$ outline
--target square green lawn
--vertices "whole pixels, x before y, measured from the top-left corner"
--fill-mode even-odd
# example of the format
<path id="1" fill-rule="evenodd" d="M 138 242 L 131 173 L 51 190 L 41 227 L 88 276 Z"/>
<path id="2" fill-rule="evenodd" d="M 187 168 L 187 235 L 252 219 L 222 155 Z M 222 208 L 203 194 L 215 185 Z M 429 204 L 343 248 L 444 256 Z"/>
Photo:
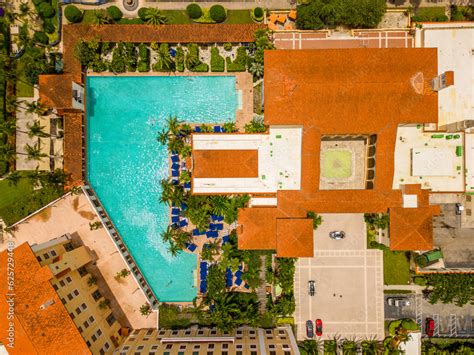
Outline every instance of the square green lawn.
<path id="1" fill-rule="evenodd" d="M 386 250 L 383 250 L 384 279 L 384 283 L 388 285 L 405 285 L 409 284 L 410 280 L 410 265 L 408 260 L 404 252 L 398 252 L 391 251 L 387 248 Z"/>
<path id="2" fill-rule="evenodd" d="M 17 186 L 10 186 L 7 180 L 0 180 L 0 209 L 8 206 L 12 204 L 17 200 L 18 200 L 23 196 L 31 194 L 33 191 L 33 187 L 30 181 L 25 178 L 21 178 Z M 23 173 L 22 176 L 26 176 Z"/>
<path id="3" fill-rule="evenodd" d="M 249 8 L 244 10 L 228 10 L 227 13 L 227 19 L 223 22 L 226 24 L 247 24 L 254 23 L 253 19 L 251 17 Z"/>
<path id="4" fill-rule="evenodd" d="M 330 149 L 323 152 L 322 165 L 321 169 L 322 177 L 327 178 L 349 178 L 352 174 L 352 152 L 348 150 L 336 149 Z"/>
<path id="5" fill-rule="evenodd" d="M 446 15 L 446 11 L 444 6 L 442 7 L 419 7 L 415 12 L 415 20 L 422 21 L 438 21 L 438 20 Z"/>

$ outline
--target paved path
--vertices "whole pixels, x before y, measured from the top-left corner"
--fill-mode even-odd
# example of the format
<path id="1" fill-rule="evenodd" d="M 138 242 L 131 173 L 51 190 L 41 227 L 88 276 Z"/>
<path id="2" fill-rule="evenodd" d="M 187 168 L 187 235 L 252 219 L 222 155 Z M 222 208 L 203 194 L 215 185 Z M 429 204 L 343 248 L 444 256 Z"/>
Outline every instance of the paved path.
<path id="1" fill-rule="evenodd" d="M 409 291 L 413 291 L 417 293 L 421 293 L 426 287 L 425 286 L 415 285 L 384 285 L 384 290 L 398 290 Z"/>
<path id="2" fill-rule="evenodd" d="M 267 304 L 266 288 L 265 275 L 266 272 L 265 267 L 266 257 L 267 256 L 264 255 L 260 256 L 261 262 L 261 266 L 260 270 L 259 275 L 261 282 L 260 287 L 256 289 L 257 297 L 258 295 L 259 305 L 259 310 L 260 314 L 264 314 L 266 310 Z"/>

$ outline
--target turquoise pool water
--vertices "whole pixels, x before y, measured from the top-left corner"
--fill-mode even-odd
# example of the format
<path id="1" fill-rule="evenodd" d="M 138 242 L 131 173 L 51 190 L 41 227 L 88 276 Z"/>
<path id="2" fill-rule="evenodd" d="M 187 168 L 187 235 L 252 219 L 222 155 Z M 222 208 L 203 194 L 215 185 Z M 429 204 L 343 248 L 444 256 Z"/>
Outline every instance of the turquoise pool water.
<path id="1" fill-rule="evenodd" d="M 238 101 L 234 76 L 206 77 L 132 77 L 122 76 L 118 77 L 92 76 L 87 78 L 87 169 L 88 179 L 157 297 L 162 301 L 192 301 L 198 291 L 193 285 L 193 271 L 197 265 L 197 256 L 183 252 L 175 257 L 171 256 L 159 235 L 168 225 L 168 206 L 159 202 L 161 192 L 159 180 L 168 176 L 167 149 L 156 141 L 157 133 L 164 127 L 166 118 L 170 115 L 177 115 L 181 120 L 191 122 L 216 123 L 234 121 Z"/>

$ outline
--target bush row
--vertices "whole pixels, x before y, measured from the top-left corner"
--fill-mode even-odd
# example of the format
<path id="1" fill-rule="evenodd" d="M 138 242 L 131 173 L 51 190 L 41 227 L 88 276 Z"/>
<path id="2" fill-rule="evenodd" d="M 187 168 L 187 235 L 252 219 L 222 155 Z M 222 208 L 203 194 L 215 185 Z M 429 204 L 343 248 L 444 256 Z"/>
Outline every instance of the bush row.
<path id="1" fill-rule="evenodd" d="M 225 70 L 225 59 L 219 53 L 219 51 L 217 47 L 213 47 L 211 50 L 211 71 L 214 72 L 224 72 Z"/>
<path id="2" fill-rule="evenodd" d="M 246 70 L 248 57 L 247 55 L 247 51 L 245 47 L 239 47 L 237 50 L 237 55 L 234 61 L 232 61 L 230 57 L 226 57 L 227 71 L 230 72 L 241 72 Z"/>

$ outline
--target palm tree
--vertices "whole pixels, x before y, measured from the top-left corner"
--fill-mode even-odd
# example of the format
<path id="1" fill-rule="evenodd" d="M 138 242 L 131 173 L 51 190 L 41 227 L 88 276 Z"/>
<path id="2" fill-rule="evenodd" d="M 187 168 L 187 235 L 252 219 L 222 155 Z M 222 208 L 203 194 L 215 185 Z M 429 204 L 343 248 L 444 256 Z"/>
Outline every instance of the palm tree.
<path id="1" fill-rule="evenodd" d="M 13 172 L 6 176 L 5 179 L 6 180 L 8 181 L 8 185 L 11 186 L 17 186 L 19 181 L 22 179 L 21 174 L 17 171 L 13 171 Z"/>
<path id="2" fill-rule="evenodd" d="M 171 70 L 173 66 L 173 62 L 169 53 L 169 48 L 167 44 L 161 44 L 159 48 L 157 55 L 158 55 L 156 67 L 160 70 L 169 71 Z"/>
<path id="3" fill-rule="evenodd" d="M 38 187 L 42 185 L 42 181 L 44 178 L 44 173 L 39 171 L 37 166 L 36 169 L 31 171 L 28 171 L 26 176 L 30 181 L 33 186 L 34 187 Z"/>
<path id="4" fill-rule="evenodd" d="M 236 123 L 234 122 L 228 122 L 223 125 L 223 128 L 226 133 L 230 133 L 238 131 L 237 130 Z"/>
<path id="5" fill-rule="evenodd" d="M 13 96 L 7 96 L 5 103 L 6 105 L 6 111 L 10 113 L 11 113 L 15 112 L 18 107 L 24 102 L 20 100 L 17 100 L 17 98 Z"/>
<path id="6" fill-rule="evenodd" d="M 40 115 L 45 115 L 49 110 L 49 108 L 41 103 L 39 100 L 35 100 L 37 101 L 34 101 L 27 103 L 27 107 L 26 112 L 29 113 L 34 113 Z"/>
<path id="7" fill-rule="evenodd" d="M 2 133 L 8 136 L 14 135 L 16 131 L 16 124 L 15 120 L 11 119 L 5 119 L 7 120 L 2 120 L 0 123 L 0 133 Z"/>
<path id="8" fill-rule="evenodd" d="M 184 141 L 181 138 L 174 136 L 168 140 L 168 149 L 171 151 L 175 151 L 179 153 L 181 153 L 181 152 L 185 145 Z"/>
<path id="9" fill-rule="evenodd" d="M 164 230 L 161 234 L 162 241 L 166 243 L 171 241 L 173 237 L 174 232 L 173 228 L 169 225 L 168 225 L 166 230 Z"/>
<path id="10" fill-rule="evenodd" d="M 170 244 L 168 250 L 173 257 L 177 256 L 178 254 L 182 249 L 177 244 L 172 241 L 170 241 Z"/>
<path id="11" fill-rule="evenodd" d="M 112 21 L 111 20 L 109 16 L 105 10 L 101 9 L 99 10 L 94 10 L 94 16 L 93 21 L 95 25 L 100 26 L 107 24 L 108 24 Z"/>
<path id="12" fill-rule="evenodd" d="M 227 206 L 229 199 L 227 196 L 221 195 L 212 195 L 209 197 L 209 201 L 212 207 L 212 213 L 216 215 L 222 216 L 226 213 Z"/>
<path id="13" fill-rule="evenodd" d="M 38 141 L 38 143 L 33 146 L 26 144 L 24 147 L 26 151 L 27 156 L 27 160 L 34 160 L 39 161 L 43 158 L 49 156 L 46 154 L 41 152 L 40 141 Z"/>
<path id="14" fill-rule="evenodd" d="M 253 62 L 250 67 L 249 69 L 250 73 L 252 73 L 255 78 L 259 78 L 263 76 L 264 72 L 264 69 L 263 64 L 255 62 Z"/>
<path id="15" fill-rule="evenodd" d="M 160 10 L 156 8 L 147 8 L 144 18 L 145 18 L 145 22 L 150 25 L 157 26 L 162 24 L 166 24 L 167 20 L 166 16 L 162 15 Z"/>
<path id="16" fill-rule="evenodd" d="M 182 183 L 187 183 L 191 181 L 191 173 L 188 171 L 182 171 L 179 177 L 179 182 Z"/>
<path id="17" fill-rule="evenodd" d="M 185 249 L 186 245 L 186 243 L 190 243 L 192 241 L 192 237 L 191 234 L 180 229 L 175 229 L 173 235 L 173 241 L 176 246 L 180 249 Z"/>
<path id="18" fill-rule="evenodd" d="M 2 159 L 3 160 L 8 162 L 12 164 L 15 160 L 16 158 L 16 154 L 17 154 L 15 149 L 12 145 L 7 143 L 0 146 L 0 156 Z M 23 153 L 18 153 L 21 154 Z"/>
<path id="19" fill-rule="evenodd" d="M 49 134 L 43 131 L 43 129 L 46 127 L 41 125 L 39 120 L 35 120 L 32 125 L 28 123 L 27 126 L 29 130 L 28 132 L 28 136 L 31 138 L 34 136 L 45 138 L 50 136 Z"/>
<path id="20" fill-rule="evenodd" d="M 303 349 L 309 355 L 317 355 L 319 352 L 319 345 L 317 341 L 315 340 L 310 340 L 308 339 L 303 341 L 298 344 L 299 348 Z"/>
<path id="21" fill-rule="evenodd" d="M 178 135 L 181 122 L 180 121 L 176 116 L 169 116 L 166 120 L 166 124 L 168 128 L 168 132 L 172 133 L 174 135 Z"/>
<path id="22" fill-rule="evenodd" d="M 157 140 L 159 142 L 163 145 L 166 145 L 168 141 L 169 137 L 169 130 L 165 129 L 164 129 L 158 133 Z"/>
<path id="23" fill-rule="evenodd" d="M 170 201 L 173 193 L 174 187 L 174 185 L 171 180 L 166 179 L 162 179 L 160 182 L 161 187 L 162 189 L 162 193 L 160 199 L 161 202 L 166 203 Z"/>

